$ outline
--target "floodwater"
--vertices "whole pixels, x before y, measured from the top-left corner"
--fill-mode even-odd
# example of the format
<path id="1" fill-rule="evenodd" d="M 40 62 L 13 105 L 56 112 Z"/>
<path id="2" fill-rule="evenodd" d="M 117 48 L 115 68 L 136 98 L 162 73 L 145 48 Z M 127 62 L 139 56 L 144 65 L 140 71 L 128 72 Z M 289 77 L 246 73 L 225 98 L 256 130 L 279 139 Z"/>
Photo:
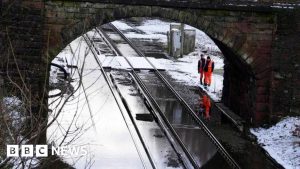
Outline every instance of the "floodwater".
<path id="1" fill-rule="evenodd" d="M 218 156 L 220 155 L 216 147 L 210 140 L 206 134 L 200 129 L 198 124 L 195 123 L 193 119 L 189 114 L 187 110 L 176 100 L 174 95 L 163 85 L 153 72 L 141 71 L 139 75 L 158 104 L 160 108 L 166 117 L 173 127 L 185 146 L 192 155 L 197 164 L 201 167 L 205 167 L 205 164 L 209 162 L 212 158 L 214 160 L 213 164 L 221 164 L 222 168 L 231 168 L 228 166 L 226 166 L 226 162 L 223 158 L 219 158 L 215 160 L 214 156 Z"/>
<path id="2" fill-rule="evenodd" d="M 139 74 L 142 78 L 150 92 L 157 102 L 166 117 L 176 131 L 178 135 L 191 154 L 198 165 L 203 167 L 208 161 L 216 156 L 220 156 L 215 145 L 211 142 L 208 138 L 194 121 L 192 117 L 189 114 L 187 110 L 183 108 L 179 102 L 175 99 L 172 93 L 166 89 L 164 85 L 158 83 L 160 80 L 156 78 L 153 74 L 149 73 L 144 73 L 148 71 L 143 71 Z M 116 35 L 109 32 L 108 35 L 118 46 L 123 44 L 121 37 Z M 125 57 L 130 56 L 136 56 L 131 52 L 130 47 L 126 46 L 126 48 L 118 48 Z M 222 164 L 223 168 L 228 167 L 222 158 L 218 158 L 218 161 L 215 162 L 215 164 Z"/>
<path id="3" fill-rule="evenodd" d="M 86 146 L 88 149 L 88 154 L 84 156 L 76 155 L 70 155 L 60 156 L 64 161 L 76 168 L 100 168 L 111 169 L 126 168 L 130 169 L 147 168 L 151 168 L 149 160 L 130 120 L 127 114 L 122 114 L 117 105 L 99 68 L 94 57 L 81 37 L 71 44 L 72 50 L 79 69 L 73 71 L 73 79 L 76 79 L 72 84 L 77 91 L 71 97 L 65 96 L 59 99 L 49 99 L 49 107 L 52 111 L 50 114 L 49 122 L 59 114 L 47 132 L 47 138 L 49 143 L 53 143 L 58 146 Z M 202 131 L 183 107 L 174 98 L 171 93 L 158 83 L 160 82 L 153 74 L 143 70 L 140 75 L 145 82 L 164 114 L 172 125 L 178 135 L 199 166 L 204 167 L 213 160 L 214 164 L 223 164 L 225 159 L 219 158 L 215 158 L 220 156 L 215 146 Z M 141 133 L 143 139 L 157 168 L 185 168 L 181 160 L 177 155 L 171 143 L 177 144 L 168 140 L 166 135 L 162 131 L 160 127 L 155 121 L 151 122 L 142 121 L 134 119 Z M 130 106 L 131 112 L 134 117 L 138 114 L 144 114 L 149 112 L 135 88 L 129 85 L 130 78 L 116 72 L 112 74 L 117 77 L 118 87 L 120 87 L 122 94 Z M 128 50 L 129 46 L 123 46 L 128 55 L 133 56 L 133 52 Z M 71 49 L 66 49 L 63 55 L 72 55 Z M 60 112 L 60 108 L 67 97 L 69 100 Z M 79 83 L 80 79 L 79 74 L 82 74 L 82 83 Z M 223 165 L 218 165 L 225 169 Z"/>
<path id="4" fill-rule="evenodd" d="M 100 168 L 111 169 L 126 168 L 130 169 L 151 168 L 151 165 L 131 122 L 127 114 L 122 114 L 118 107 L 100 70 L 93 55 L 87 51 L 88 47 L 80 37 L 71 44 L 71 47 L 64 50 L 64 55 L 71 55 L 71 48 L 75 54 L 76 59 L 79 70 L 74 69 L 72 78 L 75 80 L 72 84 L 77 91 L 68 99 L 61 112 L 59 110 L 63 103 L 68 97 L 49 99 L 49 107 L 52 111 L 50 115 L 49 122 L 59 113 L 58 117 L 47 131 L 47 135 L 48 143 L 53 143 L 57 146 L 74 146 L 79 147 L 86 146 L 88 150 L 88 154 L 83 156 L 79 155 L 71 155 L 69 154 L 60 156 L 63 160 L 75 168 Z M 185 168 L 182 163 L 167 137 L 160 127 L 155 121 L 151 122 L 142 121 L 134 119 L 138 127 L 157 168 Z M 131 112 L 134 117 L 138 114 L 144 114 L 149 112 L 135 88 L 127 84 L 128 80 L 125 76 L 115 73 L 114 74 L 118 79 L 118 84 L 132 111 Z M 79 79 L 82 72 L 82 84 L 79 83 Z"/>
<path id="5" fill-rule="evenodd" d="M 160 127 L 155 121 L 149 122 L 151 121 L 144 121 L 135 119 L 135 123 L 137 124 L 138 128 L 141 133 L 142 137 L 146 144 L 154 161 L 157 168 L 184 168 L 182 163 L 177 155 L 175 151 Z M 135 118 L 137 114 L 150 114 L 149 110 L 148 110 L 143 101 L 143 100 L 135 87 L 133 82 L 128 75 L 128 72 L 124 72 L 118 71 L 120 72 L 111 72 L 115 79 L 123 97 L 124 97 L 129 106 L 130 112 Z"/>
<path id="6" fill-rule="evenodd" d="M 79 73 L 84 66 L 82 74 L 82 85 L 78 84 L 79 75 L 76 70 L 73 76 L 75 80 L 72 84 L 75 89 L 79 87 L 77 91 L 69 100 L 63 108 L 58 117 L 47 131 L 48 142 L 63 146 L 67 145 L 72 146 L 87 146 L 88 150 L 88 155 L 82 156 L 71 155 L 61 156 L 64 161 L 78 169 L 87 167 L 94 168 L 116 169 L 121 168 L 135 169 L 144 168 L 142 157 L 145 156 L 143 152 L 139 152 L 134 144 L 135 136 L 132 138 L 120 111 L 110 91 L 94 58 L 90 52 L 84 57 L 86 52 L 87 46 L 82 40 L 82 38 L 79 38 L 71 45 L 79 63 Z M 50 115 L 49 122 L 56 115 L 57 115 L 62 104 L 60 101 L 66 101 L 66 96 L 58 100 L 49 99 L 49 108 L 53 111 Z M 79 48 L 76 50 L 80 41 L 82 42 Z M 65 140 L 62 139 L 66 136 Z"/>

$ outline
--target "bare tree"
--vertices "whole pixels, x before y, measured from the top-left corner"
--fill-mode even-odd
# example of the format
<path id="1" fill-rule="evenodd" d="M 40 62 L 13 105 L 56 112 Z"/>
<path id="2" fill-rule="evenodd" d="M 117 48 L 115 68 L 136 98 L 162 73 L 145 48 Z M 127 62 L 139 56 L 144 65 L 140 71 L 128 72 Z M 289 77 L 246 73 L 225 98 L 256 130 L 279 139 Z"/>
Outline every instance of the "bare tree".
<path id="1" fill-rule="evenodd" d="M 42 99 L 47 98 L 48 94 L 47 90 L 42 94 L 41 98 L 32 96 L 32 90 L 26 81 L 26 78 L 23 72 L 19 69 L 17 61 L 8 31 L 7 34 L 11 55 L 8 55 L 6 68 L 9 69 L 9 63 L 14 62 L 17 71 L 18 81 L 15 80 L 16 76 L 12 77 L 7 71 L 6 76 L 7 81 L 13 86 L 10 90 L 7 95 L 2 98 L 3 102 L 0 115 L 1 119 L 1 135 L 5 136 L 4 142 L 8 144 L 14 144 L 18 145 L 27 144 L 37 144 L 42 136 L 43 138 L 49 127 L 50 127 L 55 123 L 57 127 L 55 130 L 59 130 L 62 133 L 63 137 L 58 140 L 51 140 L 58 146 L 65 146 L 71 144 L 83 135 L 84 130 L 88 129 L 94 126 L 94 121 L 91 126 L 89 124 L 77 126 L 77 122 L 80 114 L 79 97 L 74 95 L 75 92 L 86 95 L 86 104 L 89 104 L 88 99 L 88 95 L 85 91 L 91 86 L 84 86 L 82 83 L 83 73 L 86 63 L 86 57 L 89 52 L 88 48 L 84 49 L 84 56 L 80 56 L 80 52 L 75 52 L 81 50 L 82 38 L 75 50 L 70 45 L 67 47 L 71 52 L 75 61 L 76 66 L 73 66 L 67 79 L 59 79 L 60 85 L 56 84 L 60 91 L 60 94 L 55 97 L 50 99 L 47 106 L 55 105 L 55 108 L 50 110 L 46 117 L 42 115 L 44 103 Z M 3 155 L 0 159 L 0 167 L 6 167 L 13 166 L 13 168 L 34 168 L 38 166 L 41 168 L 49 166 L 49 163 L 56 163 L 60 158 L 50 158 L 41 160 L 34 157 L 32 158 L 5 158 Z M 75 112 L 68 126 L 63 126 L 58 119 L 66 104 L 70 102 L 70 100 L 77 104 Z M 92 154 L 86 157 L 86 168 L 89 168 L 93 165 Z M 47 89 L 48 82 L 46 79 L 44 83 L 44 88 Z M 31 109 L 38 103 L 38 111 Z M 93 117 L 90 107 L 90 120 L 93 121 Z M 45 72 L 45 76 L 49 74 L 49 72 Z M 73 67 L 77 67 L 75 71 Z M 48 66 L 51 63 L 47 63 Z M 3 147 L 6 144 L 2 144 Z"/>

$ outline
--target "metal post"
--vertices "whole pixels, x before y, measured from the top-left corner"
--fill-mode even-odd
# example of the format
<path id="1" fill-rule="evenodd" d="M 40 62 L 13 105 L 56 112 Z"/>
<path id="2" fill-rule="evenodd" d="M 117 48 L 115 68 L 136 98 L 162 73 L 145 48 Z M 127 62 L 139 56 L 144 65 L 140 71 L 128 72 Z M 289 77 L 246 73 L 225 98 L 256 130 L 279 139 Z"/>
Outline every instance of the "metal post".
<path id="1" fill-rule="evenodd" d="M 181 36 L 181 40 L 180 38 L 181 44 L 180 53 L 180 57 L 183 57 L 183 51 L 184 37 L 184 25 L 182 22 L 180 26 Z"/>

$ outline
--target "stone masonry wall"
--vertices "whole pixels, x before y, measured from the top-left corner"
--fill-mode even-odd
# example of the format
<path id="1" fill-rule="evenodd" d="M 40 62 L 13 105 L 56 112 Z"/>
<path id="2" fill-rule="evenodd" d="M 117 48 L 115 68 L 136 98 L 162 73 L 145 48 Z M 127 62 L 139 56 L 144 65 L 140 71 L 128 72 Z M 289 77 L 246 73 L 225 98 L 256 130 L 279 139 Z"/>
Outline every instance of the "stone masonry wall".
<path id="1" fill-rule="evenodd" d="M 277 27 L 273 44 L 272 59 L 273 68 L 272 71 L 272 79 L 271 92 L 272 115 L 273 119 L 277 120 L 279 116 L 294 115 L 300 115 L 300 11 L 299 9 L 295 11 L 288 11 L 277 14 Z"/>
<path id="2" fill-rule="evenodd" d="M 47 79 L 46 72 L 48 72 L 46 61 L 48 59 L 44 59 L 44 53 L 45 41 L 43 37 L 43 29 L 44 17 L 43 13 L 44 5 L 43 1 L 31 0 L 18 0 L 14 1 L 2 1 L 1 11 L 2 16 L 0 25 L 1 33 L 0 39 L 1 43 L 0 55 L 1 63 L 0 67 L 1 73 L 5 79 L 6 90 L 8 90 L 8 95 L 15 95 L 19 97 L 27 107 L 27 111 L 28 115 L 33 115 L 33 117 L 27 119 L 28 123 L 28 130 L 34 129 L 36 130 L 41 128 L 42 124 L 36 122 L 41 121 L 46 120 L 47 114 L 47 91 Z M 44 142 L 46 137 L 44 135 L 37 139 L 42 142 Z M 47 120 L 43 122 L 46 124 Z"/>
<path id="3" fill-rule="evenodd" d="M 129 0 L 78 0 L 65 0 L 66 3 L 66 1 L 73 2 L 84 2 L 108 4 L 117 4 L 130 5 L 151 6 L 156 6 L 172 8 L 179 8 L 200 9 L 227 9 L 231 10 L 236 9 L 240 9 L 244 10 L 248 8 L 247 5 L 256 6 L 260 8 L 260 9 L 263 7 L 267 8 L 272 5 L 280 6 L 281 5 L 288 5 L 286 4 L 293 5 L 299 3 L 299 0 L 251 0 L 248 1 L 242 0 L 190 0 L 185 1 L 179 0 Z M 48 1 L 61 1 L 59 0 L 45 0 Z"/>

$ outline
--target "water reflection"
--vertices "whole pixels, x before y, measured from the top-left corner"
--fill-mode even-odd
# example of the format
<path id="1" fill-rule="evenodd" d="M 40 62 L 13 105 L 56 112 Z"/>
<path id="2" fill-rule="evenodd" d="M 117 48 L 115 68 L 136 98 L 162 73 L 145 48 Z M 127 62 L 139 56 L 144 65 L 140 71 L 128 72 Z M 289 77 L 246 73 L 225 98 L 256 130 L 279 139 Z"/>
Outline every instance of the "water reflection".
<path id="1" fill-rule="evenodd" d="M 187 148 L 192 154 L 196 159 L 196 160 L 200 166 L 202 166 L 214 156 L 217 152 L 217 150 L 215 146 L 203 132 L 201 129 L 197 129 L 189 128 L 183 126 L 183 127 L 177 126 L 179 127 L 175 127 L 175 129 L 177 133 Z"/>
<path id="2" fill-rule="evenodd" d="M 180 103 L 176 100 L 168 100 L 156 99 L 156 100 L 162 111 L 168 119 L 171 124 L 179 124 L 192 126 L 196 126 L 196 124 L 192 118 L 189 114 L 185 108 L 184 110 Z"/>
<path id="3" fill-rule="evenodd" d="M 96 168 L 115 169 L 119 168 L 138 169 L 143 168 L 143 163 L 128 129 L 125 123 L 121 113 L 105 81 L 94 57 L 88 50 L 88 46 L 84 42 L 82 38 L 79 38 L 71 43 L 70 47 L 66 49 L 67 54 L 73 57 L 71 50 L 69 48 L 72 48 L 78 61 L 79 71 L 74 72 L 73 78 L 78 80 L 82 76 L 82 83 L 79 87 L 79 91 L 75 92 L 68 102 L 64 106 L 57 119 L 47 130 L 47 138 L 49 143 L 53 142 L 57 145 L 62 144 L 62 146 L 66 145 L 75 146 L 88 146 L 89 151 L 87 156 L 82 156 L 78 157 L 73 155 L 61 156 L 62 159 L 73 167 L 80 169 L 87 167 Z M 50 121 L 58 113 L 58 109 L 61 105 L 65 98 L 57 100 L 53 98 L 49 100 L 49 109 L 53 110 L 49 116 Z M 78 87 L 78 82 L 76 81 L 71 84 Z M 87 52 L 85 55 L 80 52 Z M 66 136 L 64 142 L 62 139 Z M 80 72 L 83 67 L 84 69 Z"/>
<path id="4" fill-rule="evenodd" d="M 155 121 L 150 122 L 148 121 L 143 121 L 134 119 L 143 138 L 152 156 L 157 168 L 184 168 L 181 162 L 172 146 L 163 132 L 159 126 Z M 131 113 L 135 118 L 137 114 L 150 114 L 149 110 L 145 105 L 136 88 L 132 85 L 122 85 L 127 84 L 132 82 L 129 77 L 127 72 L 123 72 L 119 71 L 117 72 L 113 71 L 112 73 L 117 82 L 119 88 L 122 95 L 125 99 L 128 104 Z"/>
<path id="5" fill-rule="evenodd" d="M 176 132 L 185 146 L 194 158 L 200 167 L 204 165 L 217 154 L 217 150 L 216 146 L 212 143 L 208 137 L 199 127 L 199 126 L 193 119 L 186 108 L 182 106 L 180 102 L 176 100 L 176 98 L 161 82 L 155 75 L 154 73 L 144 71 L 144 72 L 139 73 L 140 76 L 150 92 L 158 104 L 161 110 L 174 128 Z"/>

